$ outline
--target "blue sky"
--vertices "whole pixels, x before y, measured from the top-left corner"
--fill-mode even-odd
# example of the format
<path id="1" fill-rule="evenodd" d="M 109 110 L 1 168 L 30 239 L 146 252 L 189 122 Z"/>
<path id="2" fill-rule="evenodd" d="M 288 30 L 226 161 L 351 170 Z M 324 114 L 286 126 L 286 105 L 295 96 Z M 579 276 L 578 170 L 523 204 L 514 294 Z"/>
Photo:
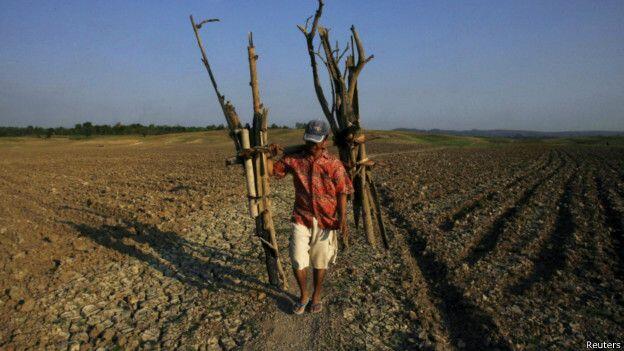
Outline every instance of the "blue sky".
<path id="1" fill-rule="evenodd" d="M 235 1 L 0 1 L 0 8 L 0 125 L 70 126 L 77 122 L 203 125 L 225 123 L 200 58 L 188 17 L 202 18 L 217 17 L 223 22 L 202 27 L 201 33 L 222 91 L 235 105 L 243 120 L 251 117 L 251 102 L 246 54 L 246 32 L 253 31 L 258 53 L 262 99 L 270 109 L 270 122 L 289 124 L 323 116 L 314 93 L 304 38 L 297 28 L 316 9 L 316 0 Z M 369 54 L 376 55 L 360 76 L 361 117 L 366 128 L 402 127 L 455 129 L 624 130 L 624 1 L 349 1 L 327 0 L 321 24 L 331 28 L 331 36 L 345 44 L 351 23 L 357 27 Z"/>

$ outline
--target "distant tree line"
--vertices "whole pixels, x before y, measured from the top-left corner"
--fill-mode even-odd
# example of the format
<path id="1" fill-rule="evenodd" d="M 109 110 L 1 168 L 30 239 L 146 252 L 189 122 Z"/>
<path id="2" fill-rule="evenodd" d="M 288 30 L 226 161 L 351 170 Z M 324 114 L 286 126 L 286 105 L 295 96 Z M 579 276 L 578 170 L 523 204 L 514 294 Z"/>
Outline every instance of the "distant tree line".
<path id="1" fill-rule="evenodd" d="M 90 122 L 81 123 L 77 124 L 72 128 L 61 127 L 49 128 L 30 126 L 26 127 L 4 127 L 0 126 L 0 137 L 9 136 L 32 136 L 49 138 L 54 135 L 69 136 L 84 136 L 88 137 L 94 135 L 140 135 L 145 136 L 152 135 L 217 130 L 221 130 L 225 129 L 225 125 L 209 125 L 205 127 L 192 127 L 161 125 L 157 125 L 151 124 L 146 126 L 138 123 L 125 125 L 120 123 L 113 125 L 95 125 Z M 288 126 L 279 126 L 273 123 L 270 128 L 288 129 Z"/>

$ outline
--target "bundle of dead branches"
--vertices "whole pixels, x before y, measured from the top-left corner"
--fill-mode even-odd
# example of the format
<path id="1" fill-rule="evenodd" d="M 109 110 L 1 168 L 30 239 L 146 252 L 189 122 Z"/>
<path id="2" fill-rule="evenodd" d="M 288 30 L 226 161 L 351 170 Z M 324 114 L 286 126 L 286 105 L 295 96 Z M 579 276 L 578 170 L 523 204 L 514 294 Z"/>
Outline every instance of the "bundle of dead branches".
<path id="1" fill-rule="evenodd" d="M 314 15 L 308 18 L 304 26 L 298 26 L 305 37 L 311 65 L 315 92 L 324 114 L 330 125 L 341 160 L 347 165 L 355 188 L 352 198 L 354 211 L 354 219 L 357 227 L 361 219 L 367 239 L 372 246 L 377 246 L 378 240 L 375 231 L 376 227 L 385 247 L 388 248 L 388 242 L 381 212 L 381 208 L 376 186 L 371 176 L 371 167 L 375 164 L 367 157 L 365 144 L 366 138 L 361 129 L 359 112 L 357 80 L 364 66 L 373 59 L 372 55 L 367 57 L 359 35 L 354 26 L 351 26 L 351 34 L 350 41 L 341 51 L 338 42 L 332 47 L 329 35 L 329 29 L 319 25 L 324 4 L 323 0 L 319 0 L 317 9 Z M 331 106 L 325 95 L 319 76 L 317 58 L 322 62 L 328 72 L 331 89 Z M 320 44 L 316 52 L 314 46 L 314 40 L 318 32 Z M 344 57 L 344 68 L 341 72 L 340 65 Z M 344 245 L 348 245 L 347 239 Z"/>
<path id="2" fill-rule="evenodd" d="M 287 281 L 281 264 L 271 210 L 271 203 L 268 197 L 269 193 L 269 178 L 267 166 L 268 138 L 268 111 L 261 102 L 259 92 L 256 65 L 258 58 L 255 52 L 252 34 L 249 34 L 248 55 L 250 74 L 250 83 L 252 94 L 254 112 L 252 126 L 247 125 L 243 127 L 233 105 L 220 93 L 198 31 L 204 23 L 219 21 L 216 19 L 209 19 L 196 24 L 192 16 L 189 17 L 202 55 L 202 61 L 208 73 L 229 128 L 229 134 L 234 142 L 237 152 L 234 163 L 242 164 L 244 166 L 248 197 L 249 213 L 256 222 L 256 234 L 260 240 L 265 252 L 265 261 L 270 284 L 283 288 L 287 288 Z"/>

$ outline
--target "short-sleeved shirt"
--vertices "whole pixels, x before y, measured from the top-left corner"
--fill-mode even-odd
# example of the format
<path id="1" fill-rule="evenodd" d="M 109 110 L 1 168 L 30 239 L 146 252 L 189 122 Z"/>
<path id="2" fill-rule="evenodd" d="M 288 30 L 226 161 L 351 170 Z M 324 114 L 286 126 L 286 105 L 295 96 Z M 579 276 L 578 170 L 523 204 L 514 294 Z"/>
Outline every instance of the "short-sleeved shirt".
<path id="1" fill-rule="evenodd" d="M 293 175 L 293 179 L 295 191 L 295 203 L 292 216 L 293 221 L 309 228 L 313 226 L 312 218 L 316 218 L 320 228 L 327 229 L 339 229 L 340 224 L 336 214 L 339 194 L 349 194 L 353 192 L 353 185 L 342 162 L 336 157 L 325 151 L 315 160 L 309 153 L 305 152 L 285 156 L 274 163 L 273 173 L 276 178 L 282 178 L 289 173 Z"/>

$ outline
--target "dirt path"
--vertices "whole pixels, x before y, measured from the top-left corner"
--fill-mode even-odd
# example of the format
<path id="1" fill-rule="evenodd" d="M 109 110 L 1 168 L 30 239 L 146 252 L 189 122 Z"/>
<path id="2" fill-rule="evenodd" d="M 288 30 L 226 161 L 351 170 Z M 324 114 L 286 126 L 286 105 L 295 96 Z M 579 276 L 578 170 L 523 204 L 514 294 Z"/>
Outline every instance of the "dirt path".
<path id="1" fill-rule="evenodd" d="M 297 299 L 298 289 L 290 271 L 289 290 L 278 303 L 269 307 L 262 319 L 259 336 L 243 348 L 250 350 L 328 350 L 370 349 L 381 350 L 401 349 L 419 343 L 412 333 L 419 331 L 413 319 L 416 314 L 405 288 L 409 286 L 405 281 L 410 271 L 392 249 L 392 253 L 372 252 L 361 237 L 346 251 L 340 251 L 337 262 L 327 273 L 323 296 L 323 312 L 314 315 L 308 311 L 302 315 L 294 315 L 291 311 L 292 301 Z"/>
<path id="2" fill-rule="evenodd" d="M 296 287 L 296 283 L 289 272 L 288 274 L 291 278 L 289 282 L 289 291 L 283 294 L 284 299 L 269 308 L 268 316 L 262 323 L 261 329 L 263 337 L 252 343 L 244 346 L 244 350 L 274 350 L 278 351 L 295 350 L 314 350 L 319 349 L 318 344 L 322 323 L 329 323 L 330 311 L 329 307 L 317 314 L 312 314 L 308 311 L 302 315 L 296 315 L 291 312 L 292 302 L 297 300 L 298 290 Z"/>

